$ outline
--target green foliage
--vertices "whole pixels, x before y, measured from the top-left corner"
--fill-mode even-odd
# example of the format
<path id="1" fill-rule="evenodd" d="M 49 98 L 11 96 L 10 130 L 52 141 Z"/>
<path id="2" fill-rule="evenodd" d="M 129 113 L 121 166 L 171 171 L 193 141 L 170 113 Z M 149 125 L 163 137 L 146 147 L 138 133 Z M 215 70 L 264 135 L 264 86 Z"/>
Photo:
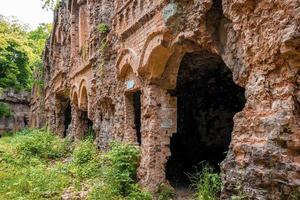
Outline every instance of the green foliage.
<path id="1" fill-rule="evenodd" d="M 12 88 L 18 90 L 30 90 L 32 86 L 33 81 L 32 74 L 34 68 L 42 66 L 41 54 L 45 44 L 46 39 L 50 36 L 50 24 L 41 24 L 37 29 L 32 31 L 28 31 L 28 28 L 15 19 L 11 19 L 0 16 L 0 88 Z"/>
<path id="2" fill-rule="evenodd" d="M 97 149 L 94 144 L 93 146 L 92 140 L 87 140 L 78 142 L 75 146 L 75 148 L 72 154 L 72 161 L 69 167 L 70 171 L 76 178 L 81 179 L 91 178 L 95 178 L 99 177 L 100 172 L 101 168 L 101 160 Z"/>
<path id="3" fill-rule="evenodd" d="M 219 197 L 221 189 L 221 179 L 219 174 L 213 172 L 213 168 L 209 167 L 208 165 L 204 165 L 201 172 L 199 172 L 195 175 L 190 176 L 192 182 L 192 186 L 195 187 L 196 191 L 196 196 L 195 196 L 197 200 L 215 200 L 219 199 Z"/>
<path id="4" fill-rule="evenodd" d="M 97 28 L 98 32 L 102 34 L 106 34 L 109 30 L 109 26 L 105 23 L 101 23 L 99 24 L 98 24 Z"/>
<path id="5" fill-rule="evenodd" d="M 128 144 L 124 144 L 116 142 L 111 143 L 111 149 L 108 153 L 103 155 L 101 181 L 99 181 L 93 189 L 90 195 L 91 199 L 117 199 L 140 200 L 151 200 L 152 198 L 151 194 L 147 192 L 142 190 L 135 182 L 136 177 L 135 176 L 138 165 L 139 155 L 139 150 L 134 146 Z"/>
<path id="6" fill-rule="evenodd" d="M 11 117 L 12 115 L 10 107 L 5 103 L 1 102 L 0 103 L 0 117 Z"/>
<path id="7" fill-rule="evenodd" d="M 117 143 L 116 142 L 111 144 L 111 150 L 107 153 L 106 157 L 108 162 L 107 168 L 104 175 L 105 179 L 112 184 L 113 184 L 114 188 L 118 188 L 118 191 L 124 196 L 129 195 L 128 191 L 130 190 L 131 184 L 133 184 L 135 179 L 135 176 L 138 165 L 139 155 L 139 151 L 135 146 Z"/>
<path id="8" fill-rule="evenodd" d="M 136 183 L 135 176 L 139 158 L 139 150 L 134 146 L 127 144 L 113 143 L 110 150 L 106 153 L 100 152 L 93 144 L 92 140 L 89 139 L 71 144 L 64 139 L 59 138 L 44 130 L 34 130 L 26 129 L 18 133 L 2 137 L 0 141 L 0 199 L 61 199 L 62 194 L 69 190 L 72 196 L 73 192 L 76 196 L 83 191 L 89 191 L 86 199 L 121 200 L 151 200 L 152 197 L 150 193 L 140 188 Z"/>
<path id="9" fill-rule="evenodd" d="M 173 199 L 175 195 L 175 191 L 174 188 L 173 188 L 170 186 L 163 184 L 161 184 L 158 189 L 157 194 L 157 200 L 168 200 Z"/>
<path id="10" fill-rule="evenodd" d="M 63 157 L 68 151 L 69 142 L 67 140 L 63 140 L 59 138 L 48 132 L 37 130 L 26 130 L 26 129 L 19 133 L 19 134 L 23 135 L 22 140 L 21 140 L 17 143 L 16 148 L 20 156 L 21 155 L 22 155 L 26 157 L 35 156 L 44 159 L 55 159 Z"/>
<path id="11" fill-rule="evenodd" d="M 70 177 L 65 173 L 60 170 L 59 164 L 54 164 L 55 161 L 48 159 L 54 157 L 62 157 L 63 152 L 67 153 L 66 148 L 66 142 L 47 132 L 39 130 L 25 130 L 14 135 L 2 137 L 0 141 L 0 199 L 54 199 L 54 197 L 61 196 L 64 188 L 67 187 L 70 181 Z"/>
<path id="12" fill-rule="evenodd" d="M 157 200 L 166 200 L 173 199 L 175 196 L 175 192 L 174 188 L 173 188 L 170 186 L 165 184 L 161 184 L 158 189 L 156 193 L 157 193 Z"/>

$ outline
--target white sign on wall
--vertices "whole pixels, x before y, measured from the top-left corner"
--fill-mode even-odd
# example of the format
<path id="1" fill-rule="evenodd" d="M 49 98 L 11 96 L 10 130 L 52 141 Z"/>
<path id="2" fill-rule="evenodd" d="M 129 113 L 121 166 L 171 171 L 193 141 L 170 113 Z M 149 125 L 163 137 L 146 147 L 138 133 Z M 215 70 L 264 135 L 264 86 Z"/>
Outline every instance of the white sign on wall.
<path id="1" fill-rule="evenodd" d="M 133 89 L 135 85 L 135 81 L 134 80 L 130 80 L 126 82 L 126 89 L 128 90 Z"/>

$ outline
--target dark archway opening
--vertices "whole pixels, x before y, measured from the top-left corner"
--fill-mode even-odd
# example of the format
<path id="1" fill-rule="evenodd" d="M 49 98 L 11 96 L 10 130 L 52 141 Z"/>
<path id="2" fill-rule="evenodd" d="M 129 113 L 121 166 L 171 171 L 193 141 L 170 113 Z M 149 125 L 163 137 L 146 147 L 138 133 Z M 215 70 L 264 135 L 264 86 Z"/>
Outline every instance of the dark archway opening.
<path id="1" fill-rule="evenodd" d="M 129 92 L 125 94 L 125 98 L 126 118 L 126 125 L 130 135 L 130 139 L 135 143 L 139 145 L 141 145 L 142 141 L 141 132 L 141 92 L 139 91 L 135 91 L 133 92 Z"/>
<path id="2" fill-rule="evenodd" d="M 64 111 L 64 137 L 68 136 L 67 135 L 68 130 L 71 123 L 72 117 L 70 100 L 69 101 L 68 99 L 67 104 Z"/>
<path id="3" fill-rule="evenodd" d="M 141 93 L 142 92 L 138 91 L 134 93 L 133 94 L 133 99 L 134 115 L 134 121 L 136 133 L 137 141 L 140 146 L 141 144 Z"/>
<path id="4" fill-rule="evenodd" d="M 28 127 L 28 118 L 29 117 L 25 116 L 23 118 L 24 123 L 24 127 Z"/>
<path id="5" fill-rule="evenodd" d="M 171 139 L 170 150 L 171 148 L 171 156 L 168 161 L 166 168 L 166 176 L 173 186 L 188 186 L 190 182 L 188 174 L 193 174 L 201 169 L 201 163 L 205 162 L 214 168 L 218 173 L 219 169 L 219 163 L 223 161 L 228 150 L 231 139 L 231 133 L 233 129 L 233 118 L 235 114 L 243 109 L 245 102 L 244 89 L 236 85 L 233 81 L 231 72 L 227 67 L 219 56 L 211 54 L 207 52 L 199 52 L 197 53 L 188 53 L 184 56 L 179 69 L 177 81 L 177 86 L 173 94 L 177 96 L 177 131 Z"/>
<path id="6" fill-rule="evenodd" d="M 89 137 L 93 139 L 97 138 L 96 137 L 95 131 L 93 129 L 93 121 L 88 118 L 88 112 L 86 111 L 81 111 L 80 120 L 82 124 L 84 133 L 84 138 L 88 138 Z"/>

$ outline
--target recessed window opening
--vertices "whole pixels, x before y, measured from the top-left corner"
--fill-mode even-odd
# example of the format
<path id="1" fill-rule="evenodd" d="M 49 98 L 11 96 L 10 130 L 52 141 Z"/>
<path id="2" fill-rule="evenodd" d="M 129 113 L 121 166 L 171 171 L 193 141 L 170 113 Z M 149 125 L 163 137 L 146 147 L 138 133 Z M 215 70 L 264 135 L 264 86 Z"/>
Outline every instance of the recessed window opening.
<path id="1" fill-rule="evenodd" d="M 141 92 L 139 91 L 135 91 L 137 92 L 131 92 L 125 95 L 126 111 L 126 124 L 132 131 L 129 132 L 136 134 L 133 137 L 140 146 L 142 141 L 141 134 Z"/>

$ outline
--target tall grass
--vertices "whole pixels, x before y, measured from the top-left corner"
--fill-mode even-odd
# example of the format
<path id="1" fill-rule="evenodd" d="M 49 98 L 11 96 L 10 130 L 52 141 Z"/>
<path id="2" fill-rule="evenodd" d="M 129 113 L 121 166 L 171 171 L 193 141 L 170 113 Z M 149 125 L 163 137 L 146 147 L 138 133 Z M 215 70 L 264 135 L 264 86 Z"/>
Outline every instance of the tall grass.
<path id="1" fill-rule="evenodd" d="M 213 168 L 206 164 L 204 164 L 201 171 L 193 175 L 189 175 L 192 182 L 192 187 L 195 188 L 195 199 L 198 200 L 215 200 L 219 199 L 220 194 L 221 190 L 221 179 L 219 174 L 214 172 Z"/>
<path id="2" fill-rule="evenodd" d="M 68 196 L 71 198 L 77 198 L 84 193 L 80 198 L 90 199 L 113 200 L 152 200 L 151 194 L 140 188 L 136 182 L 136 171 L 139 159 L 139 150 L 134 146 L 127 144 L 113 143 L 110 150 L 107 153 L 101 152 L 94 146 L 91 139 L 73 143 L 55 136 L 47 131 L 43 130 L 25 130 L 10 136 L 6 136 L 0 139 L 0 199 L 61 199 L 62 196 Z"/>

